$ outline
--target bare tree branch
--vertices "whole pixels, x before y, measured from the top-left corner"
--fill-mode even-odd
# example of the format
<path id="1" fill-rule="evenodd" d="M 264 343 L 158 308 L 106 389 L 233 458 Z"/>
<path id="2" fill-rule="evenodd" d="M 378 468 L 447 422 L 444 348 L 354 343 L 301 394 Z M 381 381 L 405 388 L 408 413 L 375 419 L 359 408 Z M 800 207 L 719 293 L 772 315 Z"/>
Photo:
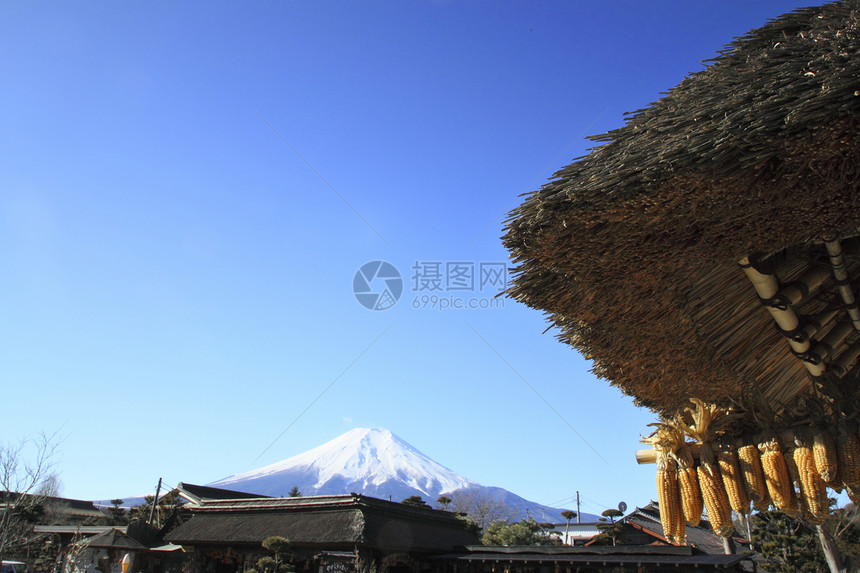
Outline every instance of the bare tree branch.
<path id="1" fill-rule="evenodd" d="M 0 443 L 0 493 L 3 497 L 0 507 L 0 561 L 12 543 L 16 540 L 18 530 L 25 520 L 23 513 L 27 509 L 38 504 L 51 492 L 58 491 L 59 484 L 55 468 L 55 458 L 61 441 L 56 431 L 49 435 L 42 432 L 34 438 L 24 438 L 15 443 Z"/>

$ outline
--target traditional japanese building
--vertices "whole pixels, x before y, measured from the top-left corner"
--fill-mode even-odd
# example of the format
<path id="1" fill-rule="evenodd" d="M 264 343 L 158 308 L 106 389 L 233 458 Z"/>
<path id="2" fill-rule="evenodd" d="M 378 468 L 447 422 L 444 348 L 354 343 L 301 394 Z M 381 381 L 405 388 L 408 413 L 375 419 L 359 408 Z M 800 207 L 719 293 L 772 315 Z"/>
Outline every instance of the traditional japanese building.
<path id="1" fill-rule="evenodd" d="M 257 559 L 271 554 L 261 545 L 264 539 L 275 535 L 290 540 L 286 558 L 297 571 L 311 571 L 315 573 L 370 572 L 376 573 L 418 571 L 427 557 L 477 543 L 478 539 L 465 522 L 449 512 L 415 507 L 355 494 L 345 495 L 280 498 L 209 499 L 200 498 L 184 507 L 191 512 L 191 518 L 165 535 L 165 540 L 191 551 L 189 561 L 191 573 L 240 573 L 255 567 Z"/>

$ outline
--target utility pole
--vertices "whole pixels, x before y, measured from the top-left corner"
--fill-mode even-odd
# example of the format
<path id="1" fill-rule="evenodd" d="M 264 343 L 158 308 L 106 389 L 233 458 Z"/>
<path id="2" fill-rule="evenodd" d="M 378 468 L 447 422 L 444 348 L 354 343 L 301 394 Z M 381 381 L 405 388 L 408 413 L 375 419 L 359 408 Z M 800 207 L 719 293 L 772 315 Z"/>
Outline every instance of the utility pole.
<path id="1" fill-rule="evenodd" d="M 580 502 L 579 492 L 577 490 L 576 494 L 577 514 L 577 523 L 579 524 L 581 523 L 581 519 Z"/>
<path id="2" fill-rule="evenodd" d="M 157 488 L 150 513 L 149 520 L 148 519 L 149 524 L 152 524 L 155 512 L 162 483 L 162 478 L 160 478 L 158 483 Z"/>

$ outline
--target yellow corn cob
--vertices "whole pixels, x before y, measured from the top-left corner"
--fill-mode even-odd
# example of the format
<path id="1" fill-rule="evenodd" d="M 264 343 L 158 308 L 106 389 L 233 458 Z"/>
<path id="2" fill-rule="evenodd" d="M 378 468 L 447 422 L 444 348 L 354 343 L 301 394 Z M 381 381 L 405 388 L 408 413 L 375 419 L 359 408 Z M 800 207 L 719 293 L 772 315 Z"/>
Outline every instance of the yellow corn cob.
<path id="1" fill-rule="evenodd" d="M 733 531 L 733 526 L 731 516 L 731 509 L 720 473 L 718 464 L 714 460 L 714 456 L 710 443 L 703 443 L 700 448 L 700 458 L 701 462 L 697 469 L 700 487 L 705 508 L 707 512 L 708 518 L 714 532 L 721 537 L 729 537 Z"/>
<path id="2" fill-rule="evenodd" d="M 728 497 L 731 509 L 741 514 L 745 515 L 749 513 L 750 501 L 745 489 L 741 473 L 737 455 L 730 443 L 723 443 L 717 452 L 717 457 L 724 487 Z"/>
<path id="3" fill-rule="evenodd" d="M 696 469 L 689 466 L 679 469 L 678 477 L 679 487 L 681 495 L 682 507 L 685 522 L 691 526 L 695 527 L 699 524 L 704 507 L 697 474 Z"/>
<path id="4" fill-rule="evenodd" d="M 700 456 L 701 462 L 697 469 L 697 475 L 703 503 L 713 530 L 718 536 L 729 537 L 733 531 L 731 516 L 731 509 L 711 444 L 714 437 L 720 433 L 720 427 L 729 417 L 729 411 L 712 404 L 706 404 L 697 398 L 690 398 L 695 408 L 686 408 L 684 414 L 679 414 L 674 421 L 675 426 L 700 444 Z M 687 423 L 690 419 L 692 424 Z"/>
<path id="5" fill-rule="evenodd" d="M 673 543 L 679 543 L 676 537 L 682 523 L 680 492 L 678 485 L 677 465 L 675 460 L 669 458 L 664 452 L 658 457 L 658 468 L 656 478 L 661 522 L 666 538 Z"/>
<path id="6" fill-rule="evenodd" d="M 698 476 L 704 504 L 707 512 L 708 518 L 714 532 L 721 537 L 729 537 L 733 531 L 729 501 L 723 485 L 717 464 L 703 464 L 698 467 Z"/>
<path id="7" fill-rule="evenodd" d="M 806 432 L 797 431 L 793 457 L 798 473 L 798 477 L 800 484 L 801 494 L 809 514 L 809 520 L 815 524 L 823 523 L 829 515 L 829 504 L 825 485 L 816 467 L 811 440 Z"/>
<path id="8" fill-rule="evenodd" d="M 679 545 L 687 545 L 686 536 L 686 522 L 683 514 L 680 508 L 678 512 L 679 516 L 678 517 L 674 534 L 675 543 Z M 679 500 L 680 503 L 680 497 Z"/>
<path id="9" fill-rule="evenodd" d="M 813 453 L 815 466 L 822 480 L 828 485 L 832 487 L 838 483 L 838 458 L 836 444 L 832 434 L 822 427 L 816 427 L 813 436 Z"/>
<path id="10" fill-rule="evenodd" d="M 751 444 L 743 444 L 737 451 L 739 465 L 746 491 L 755 508 L 760 511 L 766 511 L 770 502 L 770 497 L 765 480 L 759 451 L 755 445 Z"/>
<path id="11" fill-rule="evenodd" d="M 839 472 L 842 483 L 848 488 L 855 492 L 860 492 L 860 438 L 858 438 L 856 426 L 852 424 L 846 424 L 844 423 L 839 425 L 839 430 L 837 436 L 837 452 Z"/>
<path id="12" fill-rule="evenodd" d="M 683 515 L 686 523 L 691 526 L 696 526 L 699 524 L 704 507 L 696 470 L 694 466 L 694 460 L 689 445 L 684 443 L 679 449 L 676 454 L 679 466 L 678 480 L 681 497 Z"/>
<path id="13" fill-rule="evenodd" d="M 806 498 L 801 492 L 800 473 L 794 458 L 794 446 L 793 444 L 784 451 L 784 458 L 787 469 L 790 476 L 792 499 L 792 503 L 794 510 L 794 515 L 799 515 L 803 520 L 810 520 L 810 513 Z M 790 511 L 785 511 L 786 514 L 792 515 Z"/>
<path id="14" fill-rule="evenodd" d="M 790 515 L 795 515 L 797 510 L 794 498 L 792 481 L 787 468 L 781 445 L 777 437 L 773 436 L 762 440 L 758 446 L 760 453 L 761 463 L 765 479 L 765 483 L 772 502 L 776 508 Z"/>

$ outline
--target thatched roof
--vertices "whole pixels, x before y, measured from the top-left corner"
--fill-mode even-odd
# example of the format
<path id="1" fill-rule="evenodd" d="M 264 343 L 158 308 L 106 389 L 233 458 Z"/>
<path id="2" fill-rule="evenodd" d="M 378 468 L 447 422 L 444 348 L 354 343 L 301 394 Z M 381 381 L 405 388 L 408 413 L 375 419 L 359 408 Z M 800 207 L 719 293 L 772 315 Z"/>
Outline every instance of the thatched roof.
<path id="1" fill-rule="evenodd" d="M 593 139 L 604 144 L 560 171 L 509 215 L 504 242 L 517 266 L 509 296 L 546 312 L 560 332 L 558 337 L 594 359 L 594 371 L 648 407 L 668 413 L 687 403 L 690 396 L 721 404 L 746 403 L 759 391 L 766 399 L 790 404 L 813 387 L 803 361 L 794 355 L 738 264 L 747 255 L 784 286 L 812 267 L 829 264 L 819 239 L 825 236 L 842 238 L 850 276 L 856 279 L 860 263 L 856 252 L 860 207 L 860 2 L 854 0 L 791 12 L 729 45 L 705 70 L 690 76 L 658 101 L 631 116 L 624 127 Z M 845 311 L 832 276 L 794 308 L 802 321 L 815 319 L 831 308 Z M 830 360 L 858 341 L 856 332 L 839 342 Z M 842 313 L 817 332 L 820 339 L 846 317 Z"/>
<path id="2" fill-rule="evenodd" d="M 0 501 L 12 500 L 19 499 L 26 500 L 26 503 L 38 505 L 45 509 L 49 509 L 54 512 L 59 513 L 66 517 L 83 518 L 100 518 L 105 515 L 96 507 L 92 501 L 42 495 L 14 493 L 5 491 L 0 491 Z"/>
<path id="3" fill-rule="evenodd" d="M 264 538 L 275 535 L 288 538 L 293 545 L 331 549 L 345 548 L 350 550 L 357 545 L 397 550 L 449 550 L 455 547 L 474 543 L 478 540 L 464 528 L 464 523 L 449 513 L 436 510 L 417 508 L 355 494 L 350 495 L 222 500 L 205 500 L 191 506 L 192 518 L 166 535 L 166 541 L 186 545 L 250 545 L 258 547 Z"/>
<path id="4" fill-rule="evenodd" d="M 147 551 L 146 547 L 137 541 L 116 528 L 112 528 L 107 531 L 99 534 L 87 540 L 87 546 L 93 548 L 104 548 L 135 551 Z"/>

